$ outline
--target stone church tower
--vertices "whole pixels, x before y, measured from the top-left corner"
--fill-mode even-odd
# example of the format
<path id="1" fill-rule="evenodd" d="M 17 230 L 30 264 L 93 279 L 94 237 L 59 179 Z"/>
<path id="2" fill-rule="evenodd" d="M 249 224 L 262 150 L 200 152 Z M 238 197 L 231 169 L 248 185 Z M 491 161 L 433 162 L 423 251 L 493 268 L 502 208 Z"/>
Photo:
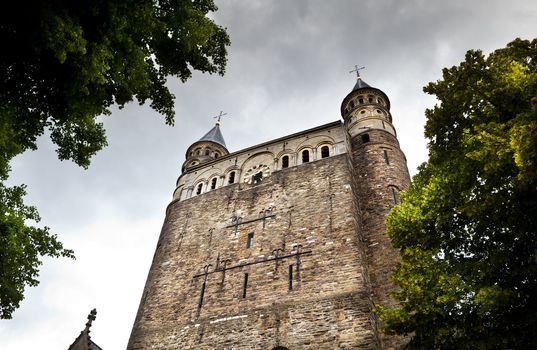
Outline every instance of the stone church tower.
<path id="1" fill-rule="evenodd" d="M 340 105 L 343 122 L 337 121 L 231 153 L 227 149 L 218 122 L 208 133 L 188 148 L 172 201 L 169 205 L 127 349 L 376 349 L 397 348 L 401 340 L 382 336 L 372 309 L 374 303 L 391 303 L 389 293 L 393 288 L 387 279 L 398 255 L 385 234 L 385 219 L 391 208 L 399 202 L 399 192 L 411 183 L 405 157 L 400 148 L 392 122 L 389 99 L 384 92 L 367 84 L 359 77 L 356 84 Z"/>

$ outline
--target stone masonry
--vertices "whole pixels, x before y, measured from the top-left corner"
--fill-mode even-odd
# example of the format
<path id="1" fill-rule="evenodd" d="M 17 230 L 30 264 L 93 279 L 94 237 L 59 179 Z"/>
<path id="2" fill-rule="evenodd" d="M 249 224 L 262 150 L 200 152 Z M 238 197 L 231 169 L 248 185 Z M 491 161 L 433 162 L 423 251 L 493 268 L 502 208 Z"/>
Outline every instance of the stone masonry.
<path id="1" fill-rule="evenodd" d="M 217 126 L 190 148 L 161 232 L 127 349 L 365 349 L 398 348 L 404 340 L 381 336 L 372 309 L 374 303 L 392 303 L 388 295 L 393 289 L 388 280 L 390 270 L 397 259 L 397 251 L 392 248 L 385 233 L 385 219 L 389 211 L 399 201 L 398 192 L 410 184 L 404 155 L 399 148 L 389 112 L 389 99 L 380 91 L 358 80 L 357 87 L 343 100 L 342 111 L 344 122 L 332 123 L 233 153 L 228 153 Z M 354 100 L 362 97 L 375 96 L 371 101 L 351 106 Z M 361 108 L 374 113 L 360 113 Z"/>

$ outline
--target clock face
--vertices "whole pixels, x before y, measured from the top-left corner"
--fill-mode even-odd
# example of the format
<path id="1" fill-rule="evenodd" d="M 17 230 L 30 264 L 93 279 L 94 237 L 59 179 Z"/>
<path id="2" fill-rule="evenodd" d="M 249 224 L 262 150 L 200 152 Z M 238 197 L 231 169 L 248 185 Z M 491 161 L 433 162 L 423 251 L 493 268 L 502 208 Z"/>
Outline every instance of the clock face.
<path id="1" fill-rule="evenodd" d="M 243 182 L 250 184 L 259 183 L 264 178 L 270 175 L 271 171 L 270 167 L 267 165 L 263 164 L 259 164 L 254 166 L 246 171 L 243 176 Z"/>

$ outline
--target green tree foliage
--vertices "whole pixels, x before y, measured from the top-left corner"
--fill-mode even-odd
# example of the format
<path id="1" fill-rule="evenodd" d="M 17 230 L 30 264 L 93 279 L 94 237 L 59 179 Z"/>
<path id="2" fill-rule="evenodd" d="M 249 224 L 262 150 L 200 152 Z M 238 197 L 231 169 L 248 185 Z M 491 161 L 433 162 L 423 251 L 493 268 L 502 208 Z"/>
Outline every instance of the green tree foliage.
<path id="1" fill-rule="evenodd" d="M 391 279 L 400 289 L 394 295 L 401 306 L 393 308 L 378 306 L 377 310 L 388 334 L 410 334 L 412 339 L 408 347 L 416 349 L 537 349 L 537 39 L 526 41 L 517 39 L 486 57 L 479 51 L 469 51 L 461 65 L 443 70 L 443 79 L 425 86 L 424 91 L 437 97 L 439 104 L 426 111 L 427 120 L 425 134 L 429 141 L 429 161 L 421 165 L 410 188 L 403 196 L 403 203 L 392 211 L 387 222 L 389 235 L 401 253 L 401 259 L 395 269 Z"/>
<path id="2" fill-rule="evenodd" d="M 166 123 L 173 124 L 174 119 L 173 96 L 165 85 L 168 76 L 176 76 L 184 82 L 191 76 L 192 70 L 223 74 L 227 60 L 226 48 L 230 41 L 225 29 L 215 24 L 207 15 L 217 9 L 212 0 L 168 0 L 160 1 L 114 0 L 78 1 L 50 0 L 48 1 L 12 2 L 0 11 L 0 37 L 3 45 L 0 60 L 0 205 L 0 241 L 0 318 L 9 318 L 21 299 L 25 284 L 36 285 L 40 255 L 72 256 L 47 230 L 28 226 L 39 218 L 34 208 L 23 206 L 24 187 L 7 188 L 4 183 L 8 176 L 10 159 L 27 150 L 37 149 L 36 141 L 47 129 L 57 148 L 58 157 L 62 160 L 71 160 L 85 168 L 89 165 L 91 157 L 106 145 L 105 131 L 97 116 L 109 114 L 109 108 L 114 104 L 120 107 L 135 99 L 141 104 L 149 101 L 152 108 L 165 116 Z"/>

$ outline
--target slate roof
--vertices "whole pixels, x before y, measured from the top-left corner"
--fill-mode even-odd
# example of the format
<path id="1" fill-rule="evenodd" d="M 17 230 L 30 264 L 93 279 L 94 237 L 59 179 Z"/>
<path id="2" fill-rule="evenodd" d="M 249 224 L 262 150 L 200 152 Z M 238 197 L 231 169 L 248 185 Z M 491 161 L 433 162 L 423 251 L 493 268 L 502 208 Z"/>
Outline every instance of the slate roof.
<path id="1" fill-rule="evenodd" d="M 219 123 L 217 123 L 214 127 L 201 138 L 197 142 L 204 141 L 211 141 L 219 144 L 226 148 L 227 148 L 222 134 L 220 130 Z"/>
<path id="2" fill-rule="evenodd" d="M 366 83 L 366 82 L 361 79 L 361 77 L 358 77 L 357 81 L 352 91 L 358 90 L 363 88 L 372 87 Z"/>

